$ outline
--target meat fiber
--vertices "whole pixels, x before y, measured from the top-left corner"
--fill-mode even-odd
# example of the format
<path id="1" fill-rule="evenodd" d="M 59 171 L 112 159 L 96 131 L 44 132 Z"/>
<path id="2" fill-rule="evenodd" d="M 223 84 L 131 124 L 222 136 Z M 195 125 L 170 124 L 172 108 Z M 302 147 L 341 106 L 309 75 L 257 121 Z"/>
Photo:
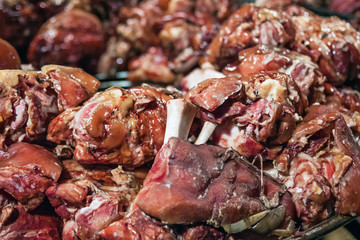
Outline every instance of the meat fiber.
<path id="1" fill-rule="evenodd" d="M 1 88 L 0 97 L 0 149 L 4 149 L 7 146 L 15 142 L 24 141 L 32 141 L 44 139 L 48 124 L 53 118 L 65 109 L 76 106 L 86 100 L 96 92 L 99 86 L 99 81 L 94 78 L 80 69 L 51 65 L 42 67 L 42 72 L 27 72 L 20 70 L 4 70 L 0 71 L 0 84 Z"/>
<path id="2" fill-rule="evenodd" d="M 47 189 L 46 194 L 50 201 L 56 212 L 64 221 L 63 240 L 78 239 L 96 239 L 97 233 L 114 221 L 123 218 L 138 190 L 138 186 L 132 175 L 126 173 L 120 168 L 112 168 L 101 166 L 83 166 L 72 160 L 63 161 L 64 166 L 64 170 L 58 184 Z"/>
<path id="3" fill-rule="evenodd" d="M 326 76 L 328 81 L 335 85 L 341 85 L 347 80 L 354 81 L 356 85 L 359 79 L 360 63 L 360 33 L 358 32 L 348 23 L 335 17 L 326 18 L 317 16 L 306 10 L 296 6 L 292 6 L 287 9 L 288 14 L 291 15 L 291 19 L 296 27 L 296 33 L 294 45 L 295 50 L 311 57 L 313 61 L 318 64 L 322 73 Z"/>
<path id="4" fill-rule="evenodd" d="M 15 143 L 9 147 L 8 151 L 4 152 L 0 151 L 0 189 L 10 195 L 21 204 L 23 205 L 26 210 L 31 210 L 39 206 L 43 199 L 46 189 L 55 184 L 59 178 L 62 170 L 61 162 L 50 152 L 39 146 L 26 143 Z"/>
<path id="5" fill-rule="evenodd" d="M 260 153 L 266 158 L 271 159 L 275 157 L 277 151 L 282 150 L 277 147 L 290 139 L 292 132 L 295 128 L 297 117 L 302 114 L 303 109 L 306 105 L 302 98 L 299 90 L 292 78 L 283 73 L 271 72 L 266 73 L 251 74 L 242 78 L 234 77 L 211 79 L 202 82 L 188 92 L 184 97 L 200 108 L 201 112 L 201 118 L 207 121 L 218 124 L 212 137 L 216 145 L 233 148 L 243 155 L 250 157 L 254 157 Z"/>
<path id="6" fill-rule="evenodd" d="M 74 159 L 82 163 L 120 164 L 132 168 L 143 164 L 153 159 L 153 158 L 162 145 L 164 136 L 166 121 L 166 103 L 171 97 L 161 93 L 154 88 L 148 87 L 137 87 L 126 90 L 119 88 L 112 88 L 97 94 L 91 99 L 80 109 L 70 109 L 61 114 L 50 123 L 47 139 L 57 143 L 67 143 L 71 144 L 75 147 L 74 154 Z"/>
<path id="7" fill-rule="evenodd" d="M 47 214 L 36 213 L 32 213 L 26 212 L 20 205 L 12 206 L 8 205 L 7 207 L 2 209 L 0 216 L 0 239 L 15 240 L 21 239 L 25 240 L 44 239 L 61 240 L 61 229 L 62 225 L 60 219 L 54 216 Z"/>
<path id="8" fill-rule="evenodd" d="M 227 151 L 223 148 L 209 145 L 201 145 L 197 146 L 177 138 L 170 138 L 169 142 L 165 144 L 156 157 L 155 161 L 135 201 L 136 205 L 147 214 L 169 224 L 186 224 L 206 222 L 217 227 L 225 227 L 238 222 L 257 213 L 261 212 L 271 207 L 285 206 L 286 211 L 276 226 L 269 227 L 267 234 L 279 226 L 279 223 L 288 224 L 293 217 L 293 204 L 288 193 L 274 180 L 266 175 L 262 177 L 261 172 L 233 151 Z"/>
<path id="9" fill-rule="evenodd" d="M 358 199 L 359 190 L 357 185 L 352 183 L 359 181 L 360 173 L 360 147 L 356 142 L 352 133 L 341 114 L 326 106 L 320 105 L 315 105 L 310 107 L 309 111 L 303 122 L 298 126 L 289 142 L 287 147 L 275 162 L 278 169 L 284 174 L 285 178 L 284 183 L 288 186 L 289 190 L 292 194 L 297 210 L 297 215 L 303 220 L 305 225 L 311 223 L 318 222 L 328 217 L 334 207 L 337 213 L 354 215 L 359 214 L 360 208 L 360 203 Z"/>

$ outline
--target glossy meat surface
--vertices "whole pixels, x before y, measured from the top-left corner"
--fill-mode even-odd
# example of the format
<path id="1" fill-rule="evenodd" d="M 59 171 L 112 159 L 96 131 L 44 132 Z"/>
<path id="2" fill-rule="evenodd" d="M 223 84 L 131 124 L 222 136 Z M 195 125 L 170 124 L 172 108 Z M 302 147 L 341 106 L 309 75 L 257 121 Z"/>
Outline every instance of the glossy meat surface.
<path id="1" fill-rule="evenodd" d="M 284 48 L 280 48 L 264 45 L 257 45 L 257 46 L 243 50 L 238 53 L 238 61 L 231 63 L 224 67 L 223 71 L 227 76 L 236 75 L 245 76 L 252 73 L 258 73 L 264 71 L 277 71 L 285 73 L 291 76 L 301 91 L 302 99 L 311 103 L 324 101 L 323 86 L 326 79 L 320 71 L 319 67 L 314 63 L 312 62 L 310 57 L 298 53 Z"/>
<path id="2" fill-rule="evenodd" d="M 59 14 L 48 20 L 41 28 L 30 44 L 28 54 L 28 58 L 34 67 L 39 68 L 44 65 L 49 64 L 57 64 L 83 68 L 87 71 L 94 73 L 97 65 L 98 60 L 104 48 L 104 33 L 100 21 L 94 16 L 84 11 L 77 9 L 73 9 Z"/>
<path id="3" fill-rule="evenodd" d="M 269 72 L 267 73 L 251 74 L 242 78 L 234 77 L 230 77 L 215 79 L 209 79 L 202 82 L 188 92 L 184 97 L 200 108 L 202 119 L 219 124 L 213 135 L 213 139 L 216 145 L 227 147 L 232 147 L 240 153 L 248 157 L 254 157 L 261 152 L 265 158 L 273 159 L 278 150 L 277 145 L 287 142 L 290 138 L 295 127 L 297 116 L 302 114 L 304 104 L 298 88 L 293 79 L 282 73 Z"/>
<path id="4" fill-rule="evenodd" d="M 27 209 L 35 209 L 43 200 L 46 189 L 57 182 L 60 176 L 62 170 L 62 166 L 58 159 L 50 152 L 39 146 L 26 143 L 15 143 L 9 147 L 8 151 L 4 152 L 0 151 L 0 189 L 9 194 Z"/>
<path id="5" fill-rule="evenodd" d="M 70 109 L 57 117 L 50 124 L 47 139 L 57 143 L 72 143 L 75 148 L 74 155 L 74 159 L 82 163 L 120 164 L 131 168 L 139 166 L 153 159 L 163 142 L 166 120 L 166 103 L 171 97 L 164 94 L 151 87 L 136 87 L 128 90 L 117 88 L 111 88 L 104 92 L 97 94 L 91 99 L 80 109 Z"/>

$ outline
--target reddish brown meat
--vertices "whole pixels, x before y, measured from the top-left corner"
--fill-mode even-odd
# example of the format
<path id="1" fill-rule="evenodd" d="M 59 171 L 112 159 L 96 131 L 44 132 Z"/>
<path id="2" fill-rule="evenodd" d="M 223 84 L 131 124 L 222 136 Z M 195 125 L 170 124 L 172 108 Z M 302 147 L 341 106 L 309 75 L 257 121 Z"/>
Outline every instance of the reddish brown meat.
<path id="1" fill-rule="evenodd" d="M 211 43 L 207 52 L 207 60 L 214 64 L 217 64 L 220 68 L 226 64 L 229 60 L 232 61 L 236 58 L 238 52 L 243 49 L 258 44 L 262 44 L 276 46 L 285 46 L 291 44 L 295 35 L 295 29 L 289 17 L 281 11 L 272 10 L 265 8 L 261 8 L 250 5 L 245 5 L 228 18 L 219 31 L 217 35 Z"/>
<path id="2" fill-rule="evenodd" d="M 0 37 L 6 40 L 14 46 L 17 50 L 25 51 L 33 37 L 41 26 L 47 19 L 63 10 L 67 1 L 67 0 L 56 1 L 46 0 L 36 1 L 38 0 L 13 0 L 9 1 L 5 0 L 0 2 L 0 30 Z"/>
<path id="3" fill-rule="evenodd" d="M 176 239 L 169 229 L 165 228 L 162 223 L 151 218 L 139 209 L 137 208 L 132 211 L 123 219 L 115 222 L 111 224 L 106 228 L 99 233 L 100 237 L 105 240 L 124 240 L 143 239 L 166 240 L 174 240 Z"/>
<path id="4" fill-rule="evenodd" d="M 0 217 L 0 238 L 10 240 L 19 240 L 17 239 L 28 240 L 42 239 L 61 240 L 61 230 L 62 224 L 59 218 L 50 215 L 46 215 L 34 213 L 29 213 L 25 211 L 22 207 L 18 205 L 14 207 L 9 205 L 8 205 L 6 209 L 1 212 Z M 10 215 L 5 215 L 8 213 Z"/>
<path id="5" fill-rule="evenodd" d="M 162 145 L 163 141 L 166 122 L 166 103 L 171 97 L 161 93 L 155 89 L 150 87 L 137 87 L 127 90 L 116 88 L 112 88 L 96 95 L 91 99 L 79 110 L 69 110 L 60 115 L 51 122 L 49 129 L 47 139 L 57 143 L 62 143 L 67 142 L 75 146 L 74 159 L 82 163 L 87 163 L 120 164 L 132 168 L 143 164 L 153 159 L 153 158 Z"/>
<path id="6" fill-rule="evenodd" d="M 325 82 L 325 78 L 320 71 L 318 66 L 312 62 L 310 57 L 283 48 L 279 48 L 263 45 L 257 45 L 257 46 L 243 50 L 238 53 L 238 59 L 235 63 L 229 64 L 222 71 L 227 75 L 239 74 L 241 77 L 253 73 L 258 73 L 264 71 L 277 71 L 285 73 L 291 76 L 299 87 L 302 94 L 302 98 L 307 101 L 307 99 L 311 103 L 324 101 L 323 84 Z"/>
<path id="7" fill-rule="evenodd" d="M 5 69 L 20 69 L 21 67 L 21 62 L 18 54 L 15 48 L 6 41 L 0 38 L 0 70 Z"/>
<path id="8" fill-rule="evenodd" d="M 96 92 L 100 82 L 80 69 L 51 65 L 43 67 L 42 72 L 26 72 L 19 70 L 4 70 L 0 71 L 0 84 L 1 88 L 0 97 L 0 149 L 4 149 L 7 146 L 15 142 L 40 140 L 44 138 L 48 124 L 57 114 L 67 108 L 74 107 L 86 100 Z"/>
<path id="9" fill-rule="evenodd" d="M 360 149 L 344 119 L 341 114 L 326 106 L 320 105 L 315 105 L 310 107 L 308 115 L 304 118 L 304 122 L 298 126 L 289 142 L 287 147 L 275 162 L 279 170 L 284 172 L 290 170 L 285 174 L 286 178 L 286 185 L 290 188 L 289 191 L 293 194 L 293 198 L 297 208 L 298 216 L 302 218 L 306 224 L 323 220 L 329 215 L 331 208 L 335 208 L 336 212 L 343 214 L 358 214 L 360 210 L 360 202 L 358 198 L 359 189 L 357 184 L 348 184 L 359 181 L 360 175 Z M 331 201 L 333 197 L 335 204 Z"/>
<path id="10" fill-rule="evenodd" d="M 94 73 L 96 70 L 98 60 L 104 48 L 104 33 L 100 21 L 94 16 L 81 10 L 73 9 L 59 14 L 50 19 L 45 23 L 31 42 L 28 53 L 28 58 L 34 67 L 39 68 L 44 65 L 49 64 L 58 64 L 83 68 L 87 71 Z"/>
<path id="11" fill-rule="evenodd" d="M 58 184 L 47 189 L 46 194 L 55 210 L 58 215 L 64 220 L 65 224 L 63 231 L 63 239 L 72 239 L 71 236 L 76 236 L 75 239 L 96 239 L 97 233 L 109 224 L 123 217 L 138 190 L 138 186 L 133 177 L 125 172 L 120 168 L 112 168 L 96 166 L 82 166 L 75 161 L 69 160 L 63 161 L 64 169 L 62 176 Z"/>
<path id="12" fill-rule="evenodd" d="M 60 176 L 62 169 L 61 163 L 59 161 L 52 153 L 39 146 L 26 143 L 15 143 L 9 147 L 7 152 L 0 151 L 0 188 L 9 194 L 27 209 L 35 209 L 42 202 L 46 189 L 57 182 Z"/>
<path id="13" fill-rule="evenodd" d="M 234 223 L 242 219 L 264 210 L 267 208 L 260 198 L 262 193 L 269 200 L 286 207 L 286 223 L 293 218 L 293 204 L 288 193 L 284 192 L 279 184 L 268 176 L 264 176 L 264 193 L 261 189 L 260 171 L 233 151 L 227 151 L 220 147 L 205 145 L 196 146 L 177 138 L 171 138 L 158 154 L 140 192 L 135 201 L 136 205 L 146 213 L 166 223 L 173 224 L 187 224 L 205 221 L 216 226 Z"/>
<path id="14" fill-rule="evenodd" d="M 295 50 L 310 56 L 314 62 L 318 64 L 322 73 L 326 76 L 328 81 L 335 85 L 341 85 L 348 79 L 351 81 L 355 80 L 355 84 L 359 80 L 360 66 L 360 33 L 355 30 L 350 24 L 335 17 L 325 18 L 317 16 L 302 8 L 296 6 L 292 6 L 287 9 L 287 11 L 291 16 L 292 21 L 296 27 L 296 34 L 294 46 Z"/>
<path id="15" fill-rule="evenodd" d="M 304 106 L 300 92 L 293 79 L 285 74 L 273 72 L 266 73 L 251 74 L 242 78 L 234 77 L 211 79 L 202 82 L 188 92 L 184 97 L 200 107 L 202 113 L 201 117 L 205 120 L 219 124 L 213 135 L 213 139 L 216 145 L 227 147 L 232 147 L 240 153 L 248 157 L 253 157 L 260 153 L 265 157 L 271 159 L 275 157 L 277 151 L 281 150 L 277 146 L 286 142 L 290 139 L 292 132 L 295 128 L 297 115 L 301 115 Z"/>
<path id="16" fill-rule="evenodd" d="M 200 58 L 205 52 L 212 39 L 215 37 L 221 23 L 235 10 L 237 5 L 236 1 L 230 0 L 223 1 L 211 0 L 192 1 L 186 0 L 181 1 L 177 0 L 165 1 L 160 1 L 149 0 L 141 2 L 137 7 L 123 7 L 120 11 L 120 23 L 117 28 L 117 32 L 118 36 L 114 37 L 109 41 L 106 52 L 101 58 L 98 70 L 106 75 L 114 74 L 116 71 L 126 69 L 127 64 L 130 63 L 129 67 L 130 71 L 130 79 L 136 81 L 141 81 L 148 80 L 157 82 L 170 83 L 175 79 L 174 75 L 187 72 L 197 65 Z"/>

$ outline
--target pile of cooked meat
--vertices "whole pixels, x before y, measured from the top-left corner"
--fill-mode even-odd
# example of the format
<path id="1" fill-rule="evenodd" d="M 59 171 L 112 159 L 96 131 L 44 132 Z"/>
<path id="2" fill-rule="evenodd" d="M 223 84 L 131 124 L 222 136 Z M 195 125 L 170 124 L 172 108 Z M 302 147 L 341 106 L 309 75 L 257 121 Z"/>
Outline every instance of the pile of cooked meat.
<path id="1" fill-rule="evenodd" d="M 97 239 L 170 239 L 188 240 L 207 239 L 272 239 L 303 236 L 306 230 L 336 215 L 355 216 L 360 214 L 360 71 L 360 34 L 350 24 L 335 17 L 323 18 L 290 2 L 276 1 L 260 1 L 255 5 L 239 5 L 231 1 L 202 0 L 194 1 L 186 0 L 123 2 L 99 1 L 43 1 L 39 6 L 33 1 L 2 1 L 0 8 L 7 4 L 5 14 L 13 14 L 21 10 L 23 20 L 0 16 L 0 25 L 35 28 L 38 20 L 31 12 L 60 13 L 43 25 L 29 46 L 29 56 L 36 70 L 23 68 L 18 51 L 5 40 L 0 42 L 0 239 L 55 239 L 74 240 Z M 177 80 L 179 85 L 162 88 L 145 84 L 127 89 L 113 87 L 98 93 L 100 81 L 77 66 L 78 61 L 85 63 L 87 70 L 101 66 L 104 74 L 113 75 L 117 70 L 129 69 L 129 80 L 145 80 L 170 84 Z M 19 41 L 26 41 L 23 31 L 4 31 Z M 108 37 L 107 51 L 100 59 L 100 54 Z M 112 32 L 111 26 L 116 26 L 116 33 Z"/>

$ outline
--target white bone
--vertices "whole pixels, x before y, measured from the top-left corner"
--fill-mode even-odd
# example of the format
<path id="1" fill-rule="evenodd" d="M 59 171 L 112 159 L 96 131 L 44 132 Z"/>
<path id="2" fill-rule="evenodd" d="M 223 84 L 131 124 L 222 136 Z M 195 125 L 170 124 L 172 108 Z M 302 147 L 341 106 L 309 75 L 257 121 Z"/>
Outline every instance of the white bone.
<path id="1" fill-rule="evenodd" d="M 209 139 L 214 131 L 216 129 L 217 125 L 216 123 L 211 123 L 213 122 L 206 121 L 203 126 L 201 131 L 195 143 L 195 145 L 205 144 Z"/>
<path id="2" fill-rule="evenodd" d="M 167 121 L 165 135 L 164 139 L 164 143 L 168 142 L 169 138 L 174 137 L 178 137 L 184 140 L 187 140 L 188 135 L 194 118 L 196 113 L 197 109 L 193 104 L 189 102 L 184 99 L 175 99 L 167 101 Z"/>

